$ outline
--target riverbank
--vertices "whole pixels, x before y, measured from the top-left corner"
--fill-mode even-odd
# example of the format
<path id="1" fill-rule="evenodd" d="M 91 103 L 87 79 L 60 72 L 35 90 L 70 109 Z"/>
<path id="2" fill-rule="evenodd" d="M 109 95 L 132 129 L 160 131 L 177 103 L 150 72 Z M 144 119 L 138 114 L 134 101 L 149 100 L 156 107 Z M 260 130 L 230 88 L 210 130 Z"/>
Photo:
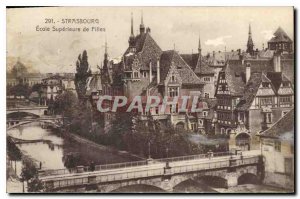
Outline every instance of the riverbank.
<path id="1" fill-rule="evenodd" d="M 98 149 L 112 153 L 114 153 L 124 157 L 127 158 L 141 160 L 146 160 L 146 158 L 144 157 L 139 156 L 135 154 L 130 153 L 126 151 L 119 151 L 119 150 L 114 148 L 110 146 L 101 145 L 81 136 L 71 133 L 64 133 L 64 136 L 68 136 L 68 138 L 72 139 L 78 142 L 83 144 L 87 144 L 92 147 L 98 148 Z"/>

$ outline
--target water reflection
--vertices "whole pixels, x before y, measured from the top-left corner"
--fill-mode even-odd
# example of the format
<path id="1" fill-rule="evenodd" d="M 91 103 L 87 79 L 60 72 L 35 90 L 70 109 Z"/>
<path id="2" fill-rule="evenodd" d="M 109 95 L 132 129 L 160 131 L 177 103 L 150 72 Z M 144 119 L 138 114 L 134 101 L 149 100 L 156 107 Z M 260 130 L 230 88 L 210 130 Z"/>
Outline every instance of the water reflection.
<path id="1" fill-rule="evenodd" d="M 72 168 L 79 165 L 87 166 L 94 162 L 94 164 L 105 164 L 123 162 L 132 161 L 137 159 L 126 157 L 121 156 L 116 153 L 90 146 L 84 143 L 79 143 L 71 139 L 62 137 L 58 134 L 49 129 L 44 129 L 39 126 L 39 123 L 30 123 L 32 124 L 27 124 L 18 128 L 12 129 L 7 132 L 12 137 L 28 141 L 31 141 L 31 143 L 26 143 L 18 144 L 18 146 L 24 153 L 28 155 L 36 161 L 38 166 L 42 162 L 42 169 L 53 169 Z"/>

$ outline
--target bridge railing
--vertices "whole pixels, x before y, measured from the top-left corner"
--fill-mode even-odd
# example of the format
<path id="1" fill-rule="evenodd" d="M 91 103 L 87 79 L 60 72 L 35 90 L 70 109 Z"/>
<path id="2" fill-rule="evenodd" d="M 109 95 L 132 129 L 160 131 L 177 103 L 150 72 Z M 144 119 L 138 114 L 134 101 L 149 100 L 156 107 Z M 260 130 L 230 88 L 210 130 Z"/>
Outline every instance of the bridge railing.
<path id="1" fill-rule="evenodd" d="M 216 153 L 210 152 L 203 154 L 192 155 L 186 156 L 173 157 L 169 158 L 154 159 L 154 161 L 159 162 L 170 162 L 183 161 L 194 160 L 208 158 L 218 157 L 225 156 L 229 156 L 233 155 L 233 153 L 228 151 L 226 152 L 218 152 Z"/>
<path id="2" fill-rule="evenodd" d="M 230 152 L 222 152 L 214 153 L 210 153 L 193 155 L 187 156 L 182 156 L 169 158 L 153 159 L 154 163 L 174 162 L 181 161 L 193 160 L 217 157 L 234 155 Z M 142 160 L 144 161 L 139 161 L 120 163 L 101 165 L 96 165 L 94 170 L 93 171 L 99 171 L 104 170 L 115 169 L 133 167 L 147 165 L 147 160 Z M 45 170 L 40 171 L 39 174 L 41 176 L 57 175 L 61 175 L 73 173 L 87 172 L 92 171 L 90 166 L 84 166 L 79 169 L 77 168 L 65 169 Z"/>
<path id="3" fill-rule="evenodd" d="M 73 173 L 77 173 L 93 171 L 97 171 L 115 169 L 124 168 L 140 166 L 147 165 L 147 161 L 146 160 L 142 161 L 138 161 L 130 162 L 118 163 L 102 165 L 95 165 L 95 169 L 91 169 L 91 166 L 80 166 L 76 168 L 66 169 L 59 169 L 47 170 L 43 170 L 39 171 L 39 176 L 59 175 L 61 175 Z"/>
<path id="4" fill-rule="evenodd" d="M 138 179 L 147 177 L 158 176 L 164 175 L 164 168 L 153 168 L 149 167 L 149 168 L 133 170 L 125 171 L 127 170 L 116 172 L 112 172 L 107 174 L 103 173 L 92 175 L 75 176 L 67 179 L 54 179 L 56 178 L 43 180 L 47 187 L 56 188 L 72 186 L 76 185 L 91 184 L 106 182 L 112 182 L 120 180 Z M 227 160 L 221 159 L 223 160 L 216 161 L 210 160 L 213 162 L 205 162 L 201 164 L 196 163 L 184 165 L 179 165 L 172 167 L 172 173 L 182 173 L 199 171 L 215 169 L 220 168 L 227 168 L 233 166 L 238 166 L 245 165 L 254 164 L 259 162 L 259 158 L 257 155 L 252 157 L 247 157 L 243 159 L 237 158 L 232 158 L 237 160 L 236 165 L 231 165 L 230 160 L 226 159 Z"/>

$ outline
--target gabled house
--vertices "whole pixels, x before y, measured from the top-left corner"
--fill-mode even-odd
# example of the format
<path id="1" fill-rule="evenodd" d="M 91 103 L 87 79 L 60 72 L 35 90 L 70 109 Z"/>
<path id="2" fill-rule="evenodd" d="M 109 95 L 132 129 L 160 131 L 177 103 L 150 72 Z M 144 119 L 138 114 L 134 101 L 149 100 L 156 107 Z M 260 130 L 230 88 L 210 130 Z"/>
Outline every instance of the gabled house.
<path id="1" fill-rule="evenodd" d="M 223 134 L 225 133 L 232 140 L 231 144 L 243 150 L 247 150 L 251 147 L 257 147 L 257 140 L 252 136 L 270 127 L 273 123 L 277 121 L 288 111 L 293 108 L 293 96 L 294 94 L 291 82 L 281 71 L 280 59 L 279 61 L 276 56 L 272 59 L 264 59 L 260 60 L 252 59 L 241 60 L 241 62 L 229 60 L 225 69 L 219 73 L 219 76 L 216 93 L 217 103 L 217 116 L 216 133 Z"/>
<path id="2" fill-rule="evenodd" d="M 293 108 L 282 117 L 282 118 L 275 123 L 268 129 L 260 133 L 259 137 L 261 141 L 261 150 L 265 160 L 265 171 L 264 184 L 285 188 L 294 189 L 295 175 L 294 161 L 295 140 L 294 141 L 295 133 L 295 111 Z"/>

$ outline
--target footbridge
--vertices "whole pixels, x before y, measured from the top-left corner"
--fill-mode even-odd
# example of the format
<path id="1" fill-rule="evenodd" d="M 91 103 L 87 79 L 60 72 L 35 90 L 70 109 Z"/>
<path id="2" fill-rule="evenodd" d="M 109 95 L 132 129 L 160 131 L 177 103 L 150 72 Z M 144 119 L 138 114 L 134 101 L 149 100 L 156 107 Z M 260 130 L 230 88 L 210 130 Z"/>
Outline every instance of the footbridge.
<path id="1" fill-rule="evenodd" d="M 63 116 L 42 116 L 41 117 L 35 118 L 31 118 L 13 119 L 7 119 L 6 124 L 7 130 L 20 126 L 26 124 L 34 122 L 40 122 L 44 124 L 50 124 L 56 126 L 54 127 L 58 127 L 62 125 Z"/>
<path id="2" fill-rule="evenodd" d="M 80 192 L 84 191 L 105 192 L 110 192 L 126 186 L 137 185 L 145 185 L 157 187 L 164 191 L 171 192 L 175 186 L 184 181 L 203 177 L 207 180 L 207 177 L 215 177 L 223 179 L 226 187 L 236 186 L 240 178 L 246 175 L 250 175 L 262 181 L 263 176 L 263 161 L 260 155 L 260 151 L 249 151 L 238 154 L 233 154 L 229 152 L 219 153 L 212 153 L 188 156 L 160 159 L 150 159 L 144 161 L 105 165 L 98 165 L 90 172 L 88 167 L 80 166 L 76 168 L 68 170 L 68 169 L 40 171 L 39 178 L 44 184 L 47 191 L 66 192 Z"/>
<path id="3" fill-rule="evenodd" d="M 40 116 L 44 115 L 45 111 L 49 110 L 47 106 L 25 106 L 27 107 L 23 106 L 25 107 L 19 107 L 9 108 L 6 110 L 6 114 L 9 114 L 17 112 L 23 112 L 30 113 L 35 115 Z"/>

